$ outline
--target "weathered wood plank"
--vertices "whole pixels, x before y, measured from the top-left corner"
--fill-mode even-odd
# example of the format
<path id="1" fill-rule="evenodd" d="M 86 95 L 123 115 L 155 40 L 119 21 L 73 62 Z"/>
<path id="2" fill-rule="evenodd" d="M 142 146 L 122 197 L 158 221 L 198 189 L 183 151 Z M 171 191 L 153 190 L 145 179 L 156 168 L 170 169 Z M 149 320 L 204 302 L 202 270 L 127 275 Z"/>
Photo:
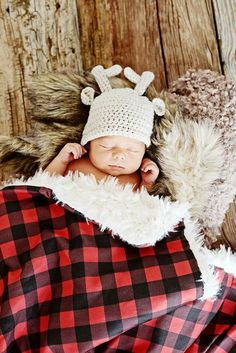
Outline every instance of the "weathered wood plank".
<path id="1" fill-rule="evenodd" d="M 236 81 L 236 0 L 213 0 L 213 6 L 214 10 L 217 29 L 217 33 L 220 46 L 222 62 L 223 62 L 223 71 L 227 78 L 231 79 Z"/>
<path id="2" fill-rule="evenodd" d="M 236 252 L 236 199 L 230 206 L 230 207 L 225 217 L 225 219 L 222 228 L 222 237 L 227 244 L 230 245 Z"/>
<path id="3" fill-rule="evenodd" d="M 113 53 L 112 32 L 111 28 L 112 26 L 111 19 L 110 6 L 107 0 L 77 0 L 79 22 L 80 26 L 81 60 L 82 58 L 83 68 L 87 70 L 90 69 L 97 64 L 103 64 L 107 66 L 111 65 L 113 61 Z"/>
<path id="4" fill-rule="evenodd" d="M 77 18 L 77 11 L 76 0 L 61 0 L 60 2 L 47 0 L 42 1 L 32 0 L 1 0 L 0 5 L 0 113 L 0 133 L 7 135 L 17 135 L 27 133 L 30 129 L 30 124 L 27 120 L 25 94 L 25 81 L 32 75 L 65 68 L 78 70 L 81 66 L 79 43 L 79 28 Z"/>
<path id="5" fill-rule="evenodd" d="M 210 0 L 161 0 L 157 0 L 158 6 L 158 12 L 160 20 L 160 24 L 164 55 L 165 59 L 167 78 L 168 83 L 175 80 L 183 74 L 190 68 L 194 68 L 209 69 L 221 72 L 221 68 L 215 31 L 212 7 Z"/>
<path id="6" fill-rule="evenodd" d="M 138 72 L 145 70 L 151 70 L 156 74 L 155 86 L 159 90 L 166 86 L 165 71 L 162 53 L 157 12 L 156 0 L 122 0 L 77 0 L 79 13 L 81 51 L 83 66 L 86 69 L 90 69 L 97 64 L 102 64 L 107 67 L 113 63 L 118 63 L 124 66 L 130 66 Z"/>

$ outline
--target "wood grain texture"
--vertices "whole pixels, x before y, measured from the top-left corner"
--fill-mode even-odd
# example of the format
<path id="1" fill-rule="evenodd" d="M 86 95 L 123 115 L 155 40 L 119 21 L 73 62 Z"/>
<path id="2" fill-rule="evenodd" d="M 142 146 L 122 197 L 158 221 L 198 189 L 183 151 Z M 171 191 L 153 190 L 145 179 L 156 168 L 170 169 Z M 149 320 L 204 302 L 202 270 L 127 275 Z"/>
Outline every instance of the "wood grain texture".
<path id="1" fill-rule="evenodd" d="M 220 58 L 218 51 L 212 8 L 210 0 L 157 0 L 163 48 L 164 57 L 166 68 L 168 84 L 176 79 L 185 73 L 187 69 L 192 68 L 210 69 L 216 71 L 221 72 Z"/>
<path id="2" fill-rule="evenodd" d="M 236 200 L 230 205 L 229 209 L 226 214 L 222 227 L 222 237 L 224 241 L 226 244 L 232 246 L 230 247 L 236 251 Z"/>
<path id="3" fill-rule="evenodd" d="M 156 77 L 155 82 L 155 86 L 159 91 L 164 87 L 166 87 L 165 70 L 160 39 L 159 25 L 158 21 L 156 1 L 152 0 L 122 0 L 77 0 L 79 17 L 81 50 L 83 65 L 84 69 L 90 69 L 97 64 L 102 64 L 107 67 L 113 63 L 118 63 L 124 66 L 130 66 L 140 73 L 145 70 L 150 70 L 154 72 Z"/>
<path id="4" fill-rule="evenodd" d="M 59 70 L 65 68 L 78 70 L 81 66 L 79 43 L 79 28 L 77 18 L 77 13 L 76 0 L 51 1 L 47 0 L 40 1 L 36 0 L 1 0 L 0 5 L 0 113 L 0 133 L 6 135 L 17 135 L 27 133 L 30 129 L 30 123 L 27 116 L 27 103 L 25 97 L 26 81 L 31 75 L 44 73 L 50 71 Z"/>
<path id="5" fill-rule="evenodd" d="M 223 71 L 227 78 L 231 79 L 236 81 L 236 0 L 213 0 L 214 11 L 217 30 L 218 39 L 220 47 L 222 63 L 223 65 Z"/>
<path id="6" fill-rule="evenodd" d="M 87 70 L 90 69 L 97 64 L 102 64 L 105 66 L 111 66 L 113 59 L 113 50 L 111 25 L 111 19 L 110 6 L 107 0 L 77 0 L 79 22 L 80 26 L 80 39 L 81 53 L 83 68 Z"/>

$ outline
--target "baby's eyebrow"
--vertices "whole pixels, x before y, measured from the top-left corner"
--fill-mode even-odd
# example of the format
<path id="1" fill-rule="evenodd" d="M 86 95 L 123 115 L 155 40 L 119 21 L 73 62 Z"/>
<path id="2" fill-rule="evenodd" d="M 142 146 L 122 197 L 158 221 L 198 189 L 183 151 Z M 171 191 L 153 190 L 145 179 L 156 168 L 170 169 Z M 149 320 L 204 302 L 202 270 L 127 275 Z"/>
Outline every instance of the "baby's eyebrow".
<path id="1" fill-rule="evenodd" d="M 113 143 L 113 142 L 108 139 L 104 138 L 99 141 L 97 142 L 101 143 L 105 143 L 109 144 L 110 142 L 110 144 Z"/>
<path id="2" fill-rule="evenodd" d="M 127 148 L 136 148 L 136 149 L 140 147 L 140 145 L 138 144 L 134 144 L 130 145 L 126 145 Z"/>
<path id="3" fill-rule="evenodd" d="M 106 141 L 102 142 L 104 141 L 100 141 L 99 144 L 102 145 L 115 145 L 113 143 Z"/>

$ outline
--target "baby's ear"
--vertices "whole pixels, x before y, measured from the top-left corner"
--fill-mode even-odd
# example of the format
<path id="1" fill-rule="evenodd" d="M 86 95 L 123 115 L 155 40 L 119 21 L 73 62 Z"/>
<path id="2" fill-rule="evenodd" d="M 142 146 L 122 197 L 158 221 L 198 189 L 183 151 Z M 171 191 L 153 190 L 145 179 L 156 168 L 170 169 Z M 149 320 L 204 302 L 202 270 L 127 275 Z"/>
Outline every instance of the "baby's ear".
<path id="1" fill-rule="evenodd" d="M 95 92 L 93 88 L 91 87 L 88 87 L 84 88 L 81 92 L 81 100 L 83 104 L 87 105 L 91 105 L 94 100 L 94 96 Z"/>

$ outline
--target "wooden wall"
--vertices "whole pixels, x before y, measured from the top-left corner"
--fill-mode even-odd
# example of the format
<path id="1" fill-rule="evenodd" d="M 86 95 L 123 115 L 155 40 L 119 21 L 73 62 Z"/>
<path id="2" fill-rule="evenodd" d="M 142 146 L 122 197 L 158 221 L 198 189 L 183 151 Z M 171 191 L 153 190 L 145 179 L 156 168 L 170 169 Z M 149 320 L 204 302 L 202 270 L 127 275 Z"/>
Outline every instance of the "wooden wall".
<path id="1" fill-rule="evenodd" d="M 52 0 L 0 0 L 0 130 L 3 135 L 15 135 L 27 133 L 30 129 L 29 117 L 27 117 L 27 102 L 25 96 L 26 83 L 32 75 L 44 73 L 50 71 L 57 71 L 65 68 L 74 70 L 88 69 L 99 63 L 106 65 L 117 63 L 124 65 L 130 65 L 138 71 L 149 69 L 154 71 L 156 75 L 155 83 L 158 90 L 167 87 L 171 81 L 175 80 L 189 68 L 207 68 L 225 73 L 227 77 L 236 79 L 236 62 L 235 58 L 236 42 L 236 0 Z"/>
<path id="2" fill-rule="evenodd" d="M 118 63 L 124 66 L 130 65 L 139 72 L 148 69 L 154 71 L 156 76 L 155 85 L 158 90 L 168 87 L 171 81 L 175 80 L 189 68 L 206 68 L 223 73 L 229 78 L 236 80 L 236 0 L 0 0 L 0 134 L 7 135 L 19 135 L 28 133 L 30 129 L 30 118 L 27 113 L 26 84 L 32 75 L 67 69 L 76 70 L 92 68 L 96 64 L 107 66 L 113 63 Z M 231 228 L 232 216 L 225 226 Z"/>

